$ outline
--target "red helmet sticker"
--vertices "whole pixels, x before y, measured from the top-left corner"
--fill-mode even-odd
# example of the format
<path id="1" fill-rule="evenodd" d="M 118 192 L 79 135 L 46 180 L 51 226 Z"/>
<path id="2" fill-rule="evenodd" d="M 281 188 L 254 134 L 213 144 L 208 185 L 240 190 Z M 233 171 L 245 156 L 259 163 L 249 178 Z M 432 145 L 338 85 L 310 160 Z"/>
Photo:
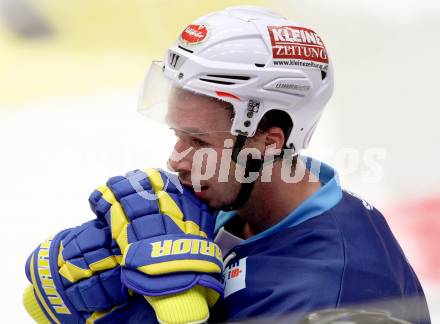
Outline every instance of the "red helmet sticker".
<path id="1" fill-rule="evenodd" d="M 294 26 L 268 26 L 268 29 L 272 47 L 272 52 L 275 65 L 291 65 L 317 67 L 324 71 L 327 70 L 329 62 L 326 49 L 324 44 L 320 37 L 312 30 L 306 28 Z"/>
<path id="2" fill-rule="evenodd" d="M 240 97 L 237 96 L 231 93 L 219 91 L 216 91 L 217 96 L 222 97 L 226 97 L 234 99 L 240 100 Z"/>
<path id="3" fill-rule="evenodd" d="M 183 43 L 188 45 L 192 45 L 200 43 L 206 39 L 208 32 L 207 26 L 202 24 L 203 25 L 197 25 L 193 24 L 188 26 L 187 26 L 181 34 L 180 37 L 180 41 Z"/>

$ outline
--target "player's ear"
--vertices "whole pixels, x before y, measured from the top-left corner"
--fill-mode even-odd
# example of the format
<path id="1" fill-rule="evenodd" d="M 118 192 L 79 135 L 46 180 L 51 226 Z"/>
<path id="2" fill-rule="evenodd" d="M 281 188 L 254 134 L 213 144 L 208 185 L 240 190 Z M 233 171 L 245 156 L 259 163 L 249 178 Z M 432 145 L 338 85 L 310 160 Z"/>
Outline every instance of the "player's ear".
<path id="1" fill-rule="evenodd" d="M 285 141 L 284 131 L 279 127 L 270 127 L 265 133 L 265 144 L 266 146 L 275 145 L 275 149 L 283 149 L 283 148 Z"/>

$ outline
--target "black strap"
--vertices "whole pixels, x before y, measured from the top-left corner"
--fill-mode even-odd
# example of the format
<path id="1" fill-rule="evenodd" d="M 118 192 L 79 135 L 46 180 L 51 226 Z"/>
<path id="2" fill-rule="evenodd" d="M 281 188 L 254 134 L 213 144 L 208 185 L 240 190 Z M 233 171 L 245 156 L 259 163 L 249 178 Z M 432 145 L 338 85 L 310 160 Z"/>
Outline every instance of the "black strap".
<path id="1" fill-rule="evenodd" d="M 252 192 L 255 182 L 258 178 L 250 182 L 242 183 L 240 190 L 238 194 L 233 203 L 229 206 L 229 210 L 236 210 L 244 206 L 244 205 L 248 200 Z M 263 164 L 263 160 L 259 159 L 248 159 L 246 163 L 244 176 L 245 178 L 249 177 L 250 172 L 260 172 Z"/>
<path id="2" fill-rule="evenodd" d="M 257 177 L 254 181 L 246 183 L 242 183 L 240 190 L 235 199 L 231 205 L 227 207 L 227 210 L 236 210 L 244 206 L 244 205 L 248 200 L 252 192 L 255 182 L 259 178 Z M 247 178 L 251 172 L 256 172 L 260 173 L 261 169 L 263 168 L 264 162 L 262 159 L 252 159 L 251 157 L 247 156 L 245 167 L 244 177 Z M 241 151 L 242 150 L 247 138 L 247 136 L 241 134 L 237 136 L 233 149 L 231 159 L 236 163 L 238 163 L 238 156 Z M 282 150 L 280 154 L 274 157 L 273 162 L 282 160 L 284 156 L 285 150 Z"/>
<path id="3" fill-rule="evenodd" d="M 232 204 L 228 206 L 228 210 L 236 210 L 242 207 L 248 200 L 252 192 L 257 177 L 254 181 L 246 183 L 242 183 L 240 190 L 237 196 Z M 262 168 L 263 164 L 263 159 L 253 159 L 248 156 L 246 161 L 244 173 L 244 177 L 247 178 L 251 172 L 260 172 Z M 238 135 L 233 148 L 231 159 L 237 164 L 238 156 L 244 145 L 247 137 L 244 135 Z"/>

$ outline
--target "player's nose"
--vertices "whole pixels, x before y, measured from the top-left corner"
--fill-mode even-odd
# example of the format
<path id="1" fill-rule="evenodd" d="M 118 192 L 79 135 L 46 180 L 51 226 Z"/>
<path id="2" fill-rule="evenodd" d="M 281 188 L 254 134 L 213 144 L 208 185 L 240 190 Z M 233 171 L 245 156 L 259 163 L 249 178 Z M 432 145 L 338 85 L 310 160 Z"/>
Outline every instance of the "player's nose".
<path id="1" fill-rule="evenodd" d="M 170 171 L 177 172 L 191 172 L 192 164 L 193 148 L 184 144 L 180 139 L 175 145 L 169 157 L 167 162 L 167 166 Z"/>

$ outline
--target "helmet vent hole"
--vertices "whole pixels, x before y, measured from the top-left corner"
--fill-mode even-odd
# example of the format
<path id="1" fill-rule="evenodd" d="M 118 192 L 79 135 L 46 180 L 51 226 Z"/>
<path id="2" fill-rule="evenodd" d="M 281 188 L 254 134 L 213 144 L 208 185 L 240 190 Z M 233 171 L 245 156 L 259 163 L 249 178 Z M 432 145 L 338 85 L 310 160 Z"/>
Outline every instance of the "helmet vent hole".
<path id="1" fill-rule="evenodd" d="M 190 53 L 193 53 L 193 51 L 185 48 L 179 45 L 178 48 L 179 48 Z"/>
<path id="2" fill-rule="evenodd" d="M 255 63 L 255 66 L 260 68 L 265 67 L 265 64 L 259 63 Z"/>
<path id="3" fill-rule="evenodd" d="M 235 83 L 236 82 L 231 82 L 216 80 L 209 79 L 203 78 L 199 78 L 199 80 L 206 82 L 218 84 L 227 85 L 234 85 Z"/>
<path id="4" fill-rule="evenodd" d="M 327 73 L 325 71 L 321 71 L 321 76 L 323 81 L 326 77 Z"/>
<path id="5" fill-rule="evenodd" d="M 248 80 L 251 78 L 247 76 L 243 76 L 225 75 L 206 75 L 207 77 L 220 78 L 226 79 L 241 80 Z"/>
<path id="6" fill-rule="evenodd" d="M 207 82 L 225 85 L 231 85 L 243 83 L 252 78 L 248 76 L 238 75 L 224 75 L 210 74 L 208 75 L 204 75 L 203 77 L 199 78 L 199 80 Z"/>

